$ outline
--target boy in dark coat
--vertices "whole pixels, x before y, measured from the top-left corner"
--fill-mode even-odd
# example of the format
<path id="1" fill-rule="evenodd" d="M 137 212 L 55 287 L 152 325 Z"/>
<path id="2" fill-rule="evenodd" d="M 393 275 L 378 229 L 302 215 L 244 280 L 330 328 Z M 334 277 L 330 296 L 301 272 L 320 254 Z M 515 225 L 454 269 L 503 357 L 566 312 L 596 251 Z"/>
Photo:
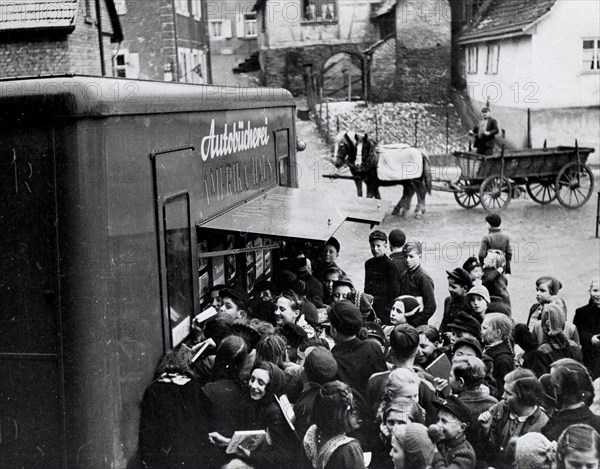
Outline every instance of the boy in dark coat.
<path id="1" fill-rule="evenodd" d="M 454 322 L 457 313 L 460 311 L 471 313 L 467 298 L 467 294 L 472 286 L 472 281 L 468 272 L 461 268 L 457 268 L 452 271 L 447 271 L 448 281 L 448 288 L 450 296 L 445 299 L 444 304 L 444 311 L 442 321 L 440 325 L 439 332 L 445 336 L 449 333 L 448 325 Z"/>
<path id="2" fill-rule="evenodd" d="M 500 251 L 504 254 L 506 263 L 505 268 L 505 274 L 511 274 L 510 262 L 512 257 L 512 249 L 509 237 L 501 231 L 500 226 L 502 222 L 500 215 L 493 213 L 488 215 L 487 215 L 485 219 L 488 224 L 488 234 L 484 236 L 480 244 L 479 259 L 482 264 L 489 250 L 496 250 Z"/>
<path id="3" fill-rule="evenodd" d="M 444 469 L 448 468 L 457 469 L 474 469 L 476 464 L 476 455 L 472 446 L 466 439 L 465 433 L 467 429 L 471 424 L 471 420 L 469 411 L 465 404 L 459 400 L 456 396 L 450 395 L 446 401 L 434 402 L 434 406 L 438 408 L 438 423 L 430 426 L 428 432 L 431 439 L 436 445 L 436 449 L 431 467 L 434 469 Z"/>
<path id="4" fill-rule="evenodd" d="M 514 369 L 514 354 L 508 342 L 512 333 L 512 322 L 507 316 L 501 313 L 491 313 L 486 315 L 482 325 L 482 336 L 485 346 L 484 353 L 493 360 L 493 376 L 496 382 L 496 390 L 495 397 L 501 399 L 504 393 L 504 377 Z"/>
<path id="5" fill-rule="evenodd" d="M 398 286 L 398 278 L 396 264 L 386 255 L 385 250 L 387 247 L 387 236 L 383 231 L 375 230 L 370 234 L 369 239 L 370 246 L 373 257 L 365 262 L 365 285 L 364 292 L 373 296 L 373 308 L 381 321 L 385 324 L 389 324 L 390 311 L 394 300 L 399 295 Z"/>
<path id="6" fill-rule="evenodd" d="M 600 280 L 595 279 L 590 282 L 589 292 L 590 296 L 588 304 L 576 310 L 573 322 L 579 332 L 581 345 L 583 356 L 583 362 L 589 369 L 593 379 L 600 377 Z"/>
<path id="7" fill-rule="evenodd" d="M 395 263 L 398 273 L 398 279 L 402 273 L 408 269 L 403 251 L 403 247 L 406 241 L 406 236 L 402 230 L 395 229 L 390 232 L 389 237 L 389 241 L 390 249 L 391 253 L 389 257 Z"/>
<path id="8" fill-rule="evenodd" d="M 423 307 L 423 311 L 412 316 L 408 323 L 414 327 L 427 323 L 429 319 L 435 312 L 436 306 L 433 279 L 421 268 L 421 262 L 422 248 L 421 243 L 415 242 L 409 242 L 404 245 L 403 252 L 406 258 L 408 269 L 400 276 L 400 295 L 410 295 L 422 300 Z"/>

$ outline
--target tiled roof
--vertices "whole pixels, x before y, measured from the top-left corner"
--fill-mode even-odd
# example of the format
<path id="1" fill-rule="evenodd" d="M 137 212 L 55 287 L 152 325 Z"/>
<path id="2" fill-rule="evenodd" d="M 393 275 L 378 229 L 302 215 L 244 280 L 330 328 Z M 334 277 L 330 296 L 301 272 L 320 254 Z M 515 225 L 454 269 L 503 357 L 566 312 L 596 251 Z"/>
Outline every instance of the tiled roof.
<path id="1" fill-rule="evenodd" d="M 511 36 L 523 34 L 525 30 L 551 10 L 557 0 L 490 0 L 483 4 L 480 12 L 476 17 L 473 24 L 461 34 L 458 40 L 459 43 L 475 42 L 503 36 Z"/>
<path id="2" fill-rule="evenodd" d="M 394 9 L 397 3 L 397 0 L 383 0 L 380 5 L 377 5 L 374 11 L 371 16 L 372 18 L 378 17 L 384 15 L 388 13 Z"/>
<path id="3" fill-rule="evenodd" d="M 0 31 L 20 30 L 29 29 L 64 28 L 74 27 L 78 6 L 78 0 L 0 0 Z"/>

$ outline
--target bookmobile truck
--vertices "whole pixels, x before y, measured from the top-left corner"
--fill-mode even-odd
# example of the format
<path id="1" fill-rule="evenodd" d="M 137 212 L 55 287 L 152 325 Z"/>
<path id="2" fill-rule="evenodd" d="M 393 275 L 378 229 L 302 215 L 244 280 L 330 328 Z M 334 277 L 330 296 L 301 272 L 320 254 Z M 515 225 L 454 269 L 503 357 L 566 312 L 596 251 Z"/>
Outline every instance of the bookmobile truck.
<path id="1" fill-rule="evenodd" d="M 0 468 L 135 468 L 141 399 L 163 354 L 183 341 L 190 332 L 191 320 L 208 301 L 208 289 L 215 284 L 238 285 L 252 296 L 255 283 L 276 276 L 280 248 L 290 239 L 324 243 L 346 219 L 378 224 L 384 216 L 372 200 L 341 201 L 325 193 L 298 189 L 294 99 L 283 89 L 221 87 L 82 76 L 54 76 L 0 81 L 0 238 L 1 252 L 0 293 Z"/>

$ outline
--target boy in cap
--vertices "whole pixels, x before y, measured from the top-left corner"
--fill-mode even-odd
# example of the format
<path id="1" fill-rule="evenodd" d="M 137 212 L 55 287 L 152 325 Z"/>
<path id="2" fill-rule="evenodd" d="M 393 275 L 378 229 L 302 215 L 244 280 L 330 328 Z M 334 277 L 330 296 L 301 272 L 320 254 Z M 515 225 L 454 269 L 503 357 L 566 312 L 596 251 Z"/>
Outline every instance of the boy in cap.
<path id="1" fill-rule="evenodd" d="M 338 269 L 341 273 L 340 275 L 346 276 L 343 270 L 339 267 L 338 262 L 340 247 L 340 243 L 335 237 L 331 237 L 326 241 L 321 254 L 321 259 L 317 262 L 313 273 L 314 277 L 323 283 L 326 281 L 326 273 L 329 269 L 334 268 Z"/>
<path id="2" fill-rule="evenodd" d="M 295 424 L 299 436 L 302 438 L 311 425 L 310 418 L 316 397 L 323 385 L 336 379 L 338 369 L 337 364 L 331 352 L 324 347 L 318 346 L 309 350 L 302 367 L 302 372 L 303 388 L 301 393 L 294 405 L 294 412 L 296 417 Z"/>
<path id="3" fill-rule="evenodd" d="M 481 280 L 483 275 L 483 269 L 481 264 L 476 257 L 472 256 L 467 259 L 463 265 L 462 268 L 469 273 L 470 276 L 474 285 L 481 284 Z"/>
<path id="4" fill-rule="evenodd" d="M 433 279 L 421 268 L 422 245 L 418 242 L 407 242 L 403 248 L 403 252 L 406 258 L 408 268 L 401 276 L 399 280 L 400 284 L 400 294 L 413 296 L 422 300 L 423 307 L 423 311 L 414 315 L 409 323 L 415 327 L 426 324 L 431 316 L 435 313 L 436 306 Z"/>
<path id="5" fill-rule="evenodd" d="M 225 314 L 229 315 L 232 319 L 243 319 L 247 317 L 249 301 L 245 292 L 235 287 L 230 288 L 223 288 L 219 293 L 222 303 L 219 309 L 219 313 Z"/>
<path id="6" fill-rule="evenodd" d="M 363 395 L 365 395 L 369 378 L 371 374 L 387 370 L 385 359 L 381 347 L 373 341 L 366 340 L 362 341 L 356 337 L 363 325 L 363 317 L 359 309 L 348 300 L 342 300 L 333 304 L 328 312 L 330 324 L 330 334 L 335 343 L 332 353 L 338 365 L 338 378 Z"/>
<path id="7" fill-rule="evenodd" d="M 457 313 L 461 311 L 472 313 L 471 308 L 467 300 L 467 294 L 472 286 L 472 281 L 470 275 L 463 268 L 457 268 L 451 271 L 447 271 L 448 285 L 449 296 L 444 300 L 444 311 L 439 330 L 448 343 L 449 330 L 448 327 L 454 320 Z"/>
<path id="8" fill-rule="evenodd" d="M 495 213 L 487 215 L 485 219 L 488 224 L 488 234 L 484 236 L 480 244 L 479 257 L 480 264 L 483 264 L 485 258 L 490 250 L 496 250 L 502 252 L 504 255 L 506 263 L 504 272 L 507 274 L 511 274 L 510 262 L 512 255 L 511 243 L 509 237 L 499 228 L 502 222 L 500 215 Z"/>
<path id="9" fill-rule="evenodd" d="M 481 324 L 472 316 L 465 312 L 457 312 L 454 322 L 448 325 L 451 333 L 450 338 L 450 344 L 453 345 L 459 339 L 467 337 L 481 342 Z"/>
<path id="10" fill-rule="evenodd" d="M 402 249 L 406 241 L 406 236 L 402 230 L 395 229 L 390 232 L 389 237 L 389 242 L 391 254 L 389 256 L 396 266 L 398 273 L 398 278 L 408 268 L 406 264 L 406 260 Z"/>
<path id="11" fill-rule="evenodd" d="M 379 230 L 375 230 L 370 234 L 369 239 L 370 246 L 373 257 L 365 262 L 365 285 L 364 292 L 373 296 L 373 307 L 379 319 L 385 324 L 389 324 L 389 320 L 390 312 L 393 301 L 398 295 L 398 277 L 396 265 L 387 255 L 385 251 L 387 247 L 387 235 L 383 232 Z"/>
<path id="12" fill-rule="evenodd" d="M 431 439 L 436 445 L 432 465 L 432 469 L 443 469 L 447 468 L 458 469 L 474 469 L 476 465 L 476 454 L 471 444 L 467 441 L 465 433 L 471 422 L 469 410 L 463 402 L 455 396 L 451 395 L 445 400 L 434 402 L 434 406 L 438 409 L 438 423 L 430 426 L 428 432 Z"/>

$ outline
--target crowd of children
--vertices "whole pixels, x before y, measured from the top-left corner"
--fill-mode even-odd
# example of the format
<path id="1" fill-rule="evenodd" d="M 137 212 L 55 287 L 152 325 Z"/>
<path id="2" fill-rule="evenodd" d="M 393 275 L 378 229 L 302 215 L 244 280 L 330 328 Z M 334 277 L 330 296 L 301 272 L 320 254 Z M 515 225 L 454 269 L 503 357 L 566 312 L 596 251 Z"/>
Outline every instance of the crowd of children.
<path id="1" fill-rule="evenodd" d="M 193 324 L 193 338 L 166 354 L 143 398 L 138 451 L 142 466 L 148 468 L 305 469 L 385 469 L 574 468 L 599 469 L 600 461 L 600 281 L 594 278 L 589 285 L 589 302 L 575 311 L 573 322 L 567 320 L 567 306 L 560 297 L 561 281 L 544 276 L 536 281 L 536 299 L 524 324 L 514 324 L 506 275 L 510 270 L 510 240 L 500 229 L 501 217 L 495 214 L 488 215 L 489 232 L 481 243 L 480 255 L 447 272 L 449 295 L 444 302 L 442 322 L 436 327 L 428 323 L 436 310 L 433 281 L 421 265 L 422 246 L 397 229 L 388 234 L 375 229 L 368 238 L 373 257 L 366 261 L 364 292 L 359 289 L 338 264 L 340 244 L 334 237 L 325 244 L 321 257 L 313 259 L 300 249 L 288 249 L 273 283 L 257 283 L 253 303 L 242 290 L 215 285 L 210 293 L 214 316 Z"/>

